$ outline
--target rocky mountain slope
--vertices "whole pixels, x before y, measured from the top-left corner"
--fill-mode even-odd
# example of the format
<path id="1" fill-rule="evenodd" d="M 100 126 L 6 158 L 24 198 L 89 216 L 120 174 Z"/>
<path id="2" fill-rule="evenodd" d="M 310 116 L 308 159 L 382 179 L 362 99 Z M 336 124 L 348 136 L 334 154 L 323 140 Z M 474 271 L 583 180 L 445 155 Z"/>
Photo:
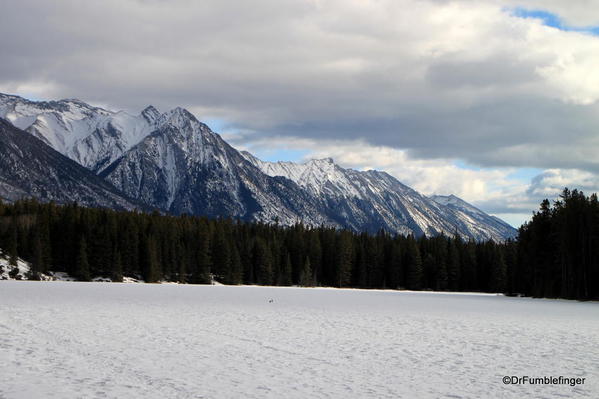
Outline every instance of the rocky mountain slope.
<path id="1" fill-rule="evenodd" d="M 247 220 L 273 222 L 277 220 L 284 224 L 292 224 L 298 221 L 316 225 L 331 222 L 323 216 L 323 210 L 316 207 L 313 198 L 289 179 L 273 178 L 262 173 L 219 136 L 184 109 L 177 108 L 161 116 L 159 128 L 132 148 L 99 175 L 105 178 L 128 195 L 175 214 L 186 213 L 211 216 L 232 216 Z"/>
<path id="2" fill-rule="evenodd" d="M 64 155 L 97 173 L 101 171 L 149 134 L 156 129 L 156 123 L 161 114 L 154 107 L 146 107 L 139 116 L 131 115 L 123 111 L 115 112 L 92 106 L 75 99 L 68 99 L 57 101 L 30 101 L 20 97 L 0 93 L 0 117 L 10 121 L 13 125 L 30 133 Z"/>
<path id="3" fill-rule="evenodd" d="M 380 171 L 359 171 L 342 168 L 330 159 L 312 160 L 303 164 L 288 162 L 263 162 L 247 152 L 240 153 L 186 110 L 178 107 L 163 114 L 150 105 L 138 115 L 111 111 L 89 105 L 78 100 L 36 102 L 0 93 L 0 116 L 95 173 L 127 196 L 154 207 L 176 214 L 185 213 L 212 216 L 230 216 L 247 220 L 281 223 L 287 225 L 301 221 L 310 225 L 328 225 L 372 232 L 382 229 L 402 234 L 428 235 L 457 233 L 466 238 L 503 240 L 516 234 L 512 227 L 458 199 L 429 198 L 420 194 L 388 174 Z"/>
<path id="4" fill-rule="evenodd" d="M 514 229 L 506 223 L 481 211 L 455 196 L 451 196 L 452 201 L 443 202 L 441 196 L 430 198 L 422 195 L 399 181 L 387 173 L 373 170 L 363 171 L 342 168 L 329 158 L 309 161 L 302 164 L 287 162 L 264 162 L 247 152 L 243 152 L 244 156 L 265 173 L 274 176 L 283 176 L 292 180 L 323 202 L 328 215 L 338 223 L 359 231 L 366 230 L 370 231 L 382 228 L 402 234 L 431 235 L 442 233 L 451 235 L 457 232 L 463 236 L 479 239 L 496 239 L 500 237 L 506 238 L 514 235 Z"/>
<path id="5" fill-rule="evenodd" d="M 32 197 L 45 201 L 55 201 L 59 203 L 65 203 L 77 201 L 80 205 L 108 207 L 118 209 L 133 209 L 142 207 L 137 203 L 126 198 L 113 186 L 84 167 L 54 150 L 35 137 L 13 126 L 5 120 L 0 119 L 0 198 L 10 201 Z"/>

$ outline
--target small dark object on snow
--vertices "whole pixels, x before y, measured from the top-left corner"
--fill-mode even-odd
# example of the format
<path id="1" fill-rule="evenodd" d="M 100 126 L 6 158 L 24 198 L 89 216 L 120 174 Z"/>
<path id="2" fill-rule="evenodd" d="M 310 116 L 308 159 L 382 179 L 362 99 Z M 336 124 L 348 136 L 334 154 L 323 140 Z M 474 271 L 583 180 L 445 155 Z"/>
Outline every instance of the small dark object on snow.
<path id="1" fill-rule="evenodd" d="M 275 301 L 272 299 L 273 298 L 269 299 L 269 303 L 273 303 Z"/>

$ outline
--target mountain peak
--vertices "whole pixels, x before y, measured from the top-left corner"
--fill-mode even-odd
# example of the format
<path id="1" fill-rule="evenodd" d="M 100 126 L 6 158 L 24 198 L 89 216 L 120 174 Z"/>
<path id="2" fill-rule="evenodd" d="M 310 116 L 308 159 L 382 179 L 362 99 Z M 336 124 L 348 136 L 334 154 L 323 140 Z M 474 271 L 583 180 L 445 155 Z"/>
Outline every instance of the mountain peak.
<path id="1" fill-rule="evenodd" d="M 329 157 L 325 157 L 327 158 L 315 159 L 313 159 L 307 162 L 307 164 L 310 164 L 318 166 L 326 166 L 335 165 L 333 158 Z"/>
<path id="2" fill-rule="evenodd" d="M 161 115 L 159 111 L 153 106 L 149 104 L 141 113 L 141 114 L 148 122 L 152 123 L 156 121 L 160 116 Z"/>
<path id="3" fill-rule="evenodd" d="M 67 99 L 62 99 L 57 102 L 63 103 L 67 103 L 74 104 L 81 106 L 83 106 L 89 108 L 96 108 L 91 106 L 85 102 L 79 99 L 75 98 L 65 98 Z"/>
<path id="4" fill-rule="evenodd" d="M 173 126 L 178 128 L 182 128 L 190 123 L 199 123 L 199 122 L 194 115 L 184 108 L 180 107 L 177 107 L 161 115 L 161 124 L 169 124 Z"/>
<path id="5" fill-rule="evenodd" d="M 358 171 L 337 166 L 332 158 L 311 159 L 303 163 L 262 161 L 247 152 L 239 153 L 183 107 L 177 107 L 163 114 L 150 105 L 137 116 L 95 108 L 76 99 L 42 102 L 31 101 L 12 96 L 1 96 L 0 117 L 42 139 L 45 143 L 95 172 L 132 197 L 164 210 L 197 214 L 240 217 L 249 220 L 269 221 L 277 217 L 289 225 L 300 219 L 311 225 L 343 226 L 358 231 L 378 231 L 382 228 L 398 234 L 433 235 L 458 231 L 463 237 L 500 240 L 513 235 L 516 230 L 453 196 L 425 197 L 383 171 Z M 271 179 L 280 176 L 287 179 Z"/>
<path id="6" fill-rule="evenodd" d="M 21 98 L 17 96 L 16 95 L 12 95 L 4 93 L 1 93 L 0 91 L 0 98 Z"/>
<path id="7" fill-rule="evenodd" d="M 177 115 L 184 116 L 191 119 L 196 119 L 194 115 L 186 109 L 182 107 L 176 107 L 170 111 L 169 110 L 169 114 L 173 115 Z"/>

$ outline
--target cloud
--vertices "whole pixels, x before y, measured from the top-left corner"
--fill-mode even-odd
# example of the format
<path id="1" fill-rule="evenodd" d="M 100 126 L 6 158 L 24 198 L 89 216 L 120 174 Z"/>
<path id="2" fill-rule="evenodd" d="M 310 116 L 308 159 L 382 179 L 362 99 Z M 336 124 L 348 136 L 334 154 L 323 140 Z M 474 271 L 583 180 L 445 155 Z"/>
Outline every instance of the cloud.
<path id="1" fill-rule="evenodd" d="M 514 168 L 528 167 L 552 170 L 575 170 L 594 175 L 598 171 L 599 83 L 599 36 L 547 27 L 540 19 L 521 18 L 509 11 L 520 6 L 554 13 L 570 26 L 585 27 L 599 24 L 599 12 L 588 1 L 534 0 L 375 0 L 259 0 L 248 2 L 225 0 L 146 0 L 87 2 L 68 0 L 49 2 L 22 0 L 6 6 L 0 16 L 0 90 L 40 98 L 77 97 L 93 103 L 137 111 L 152 103 L 162 109 L 186 106 L 203 119 L 220 120 L 232 130 L 248 133 L 237 138 L 268 145 L 277 140 L 306 140 L 323 149 L 314 154 L 333 155 L 347 165 L 367 166 L 365 160 L 380 157 L 372 167 L 389 168 L 400 177 L 414 175 L 413 185 L 427 192 L 455 188 L 462 195 L 506 212 L 529 206 L 534 195 L 507 178 Z M 484 168 L 475 172 L 455 166 L 457 160 Z"/>
<path id="2" fill-rule="evenodd" d="M 364 139 L 372 144 L 412 149 L 422 157 L 461 157 L 472 163 L 511 166 L 513 149 L 521 145 L 554 148 L 566 133 L 572 145 L 585 148 L 597 125 L 599 89 L 599 38 L 550 28 L 535 20 L 519 18 L 504 10 L 509 3 L 458 1 L 395 0 L 289 1 L 259 0 L 250 4 L 228 1 L 171 1 L 41 2 L 25 0 L 15 3 L 3 13 L 0 34 L 3 61 L 0 66 L 0 88 L 17 88 L 34 85 L 49 86 L 46 96 L 74 97 L 138 111 L 150 102 L 164 109 L 179 105 L 193 108 L 201 117 L 225 119 L 240 129 L 250 129 L 265 135 L 277 135 Z M 545 162 L 573 162 L 568 153 L 548 154 L 552 157 Z M 529 163 L 540 162 L 534 156 Z"/>
<path id="3" fill-rule="evenodd" d="M 562 169 L 528 170 L 524 172 L 517 168 L 478 168 L 462 164 L 453 159 L 438 159 L 430 160 L 413 158 L 408 151 L 385 146 L 373 146 L 362 140 L 339 140 L 335 141 L 304 138 L 274 137 L 265 138 L 246 132 L 230 132 L 223 133 L 224 138 L 240 149 L 252 152 L 260 158 L 274 160 L 277 154 L 291 153 L 296 156 L 295 162 L 300 162 L 315 158 L 333 157 L 335 162 L 343 167 L 364 170 L 374 169 L 386 171 L 397 178 L 403 183 L 426 195 L 438 194 L 443 195 L 454 194 L 491 214 L 504 218 L 514 226 L 518 227 L 530 218 L 543 199 L 556 200 L 564 187 L 577 188 L 589 194 L 599 190 L 599 176 L 591 172 L 575 169 Z"/>
<path id="4" fill-rule="evenodd" d="M 470 202 L 486 206 L 486 210 L 493 213 L 519 212 L 526 211 L 527 215 L 530 208 L 522 208 L 519 201 L 528 188 L 528 181 L 513 176 L 517 169 L 511 168 L 481 169 L 465 167 L 450 159 L 442 159 L 428 160 L 413 158 L 408 151 L 385 146 L 372 146 L 362 140 L 349 140 L 337 141 L 281 137 L 271 137 L 267 139 L 258 137 L 253 138 L 235 133 L 226 133 L 223 137 L 238 148 L 249 151 L 264 159 L 271 157 L 271 152 L 286 151 L 304 155 L 297 162 L 315 158 L 332 157 L 336 163 L 344 167 L 360 170 L 384 170 L 397 178 L 403 183 L 426 195 L 438 194 L 443 195 L 454 194 Z M 264 148 L 269 148 L 265 153 Z"/>
<path id="5" fill-rule="evenodd" d="M 568 25 L 575 27 L 587 27 L 599 25 L 599 11 L 596 6 L 596 3 L 592 0 L 570 0 L 566 1 L 560 0 L 529 0 L 523 1 L 505 0 L 501 0 L 497 3 L 512 7 L 524 7 L 533 10 L 544 10 L 556 15 Z"/>

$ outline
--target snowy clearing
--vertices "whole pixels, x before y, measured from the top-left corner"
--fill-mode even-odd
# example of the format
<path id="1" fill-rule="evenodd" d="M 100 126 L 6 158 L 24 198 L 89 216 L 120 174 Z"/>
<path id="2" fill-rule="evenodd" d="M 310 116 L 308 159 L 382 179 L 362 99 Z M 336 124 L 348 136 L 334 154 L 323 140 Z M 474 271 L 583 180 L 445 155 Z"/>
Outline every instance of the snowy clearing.
<path id="1" fill-rule="evenodd" d="M 0 281 L 0 398 L 409 398 L 510 398 L 599 397 L 599 304 L 483 295 L 467 295 L 382 291 L 255 287 L 7 281 Z M 539 377 L 548 376 L 586 377 L 584 385 L 502 385 L 503 375 Z"/>

